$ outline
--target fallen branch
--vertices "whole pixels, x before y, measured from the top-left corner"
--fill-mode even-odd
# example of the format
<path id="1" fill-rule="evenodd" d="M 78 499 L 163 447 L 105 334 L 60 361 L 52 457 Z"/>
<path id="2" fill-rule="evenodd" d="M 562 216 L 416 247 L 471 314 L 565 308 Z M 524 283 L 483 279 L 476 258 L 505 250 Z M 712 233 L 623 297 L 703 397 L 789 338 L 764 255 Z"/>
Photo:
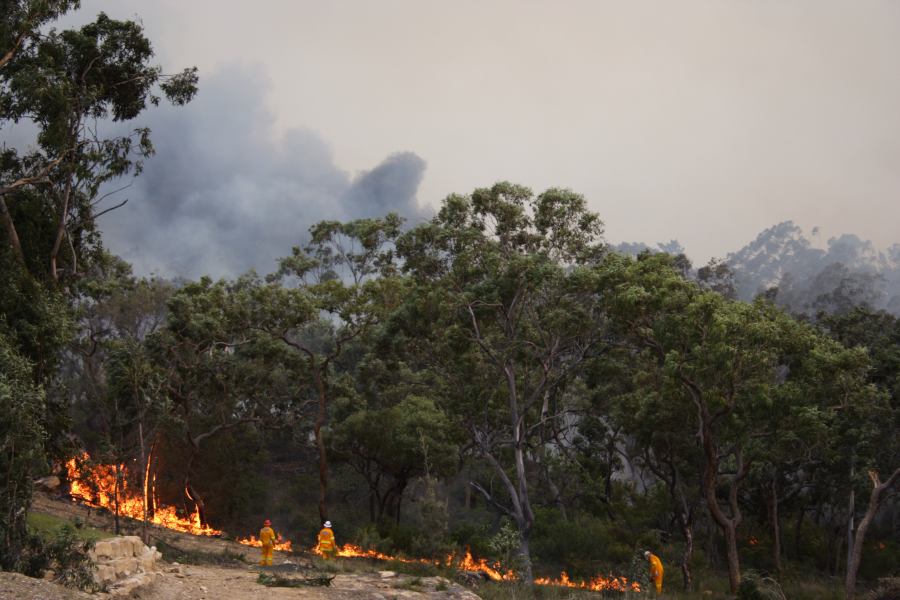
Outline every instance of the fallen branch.
<path id="1" fill-rule="evenodd" d="M 291 578 L 283 577 L 277 574 L 272 574 L 260 573 L 256 582 L 269 587 L 291 587 L 314 586 L 320 586 L 329 587 L 336 576 L 325 576 L 302 578 Z"/>

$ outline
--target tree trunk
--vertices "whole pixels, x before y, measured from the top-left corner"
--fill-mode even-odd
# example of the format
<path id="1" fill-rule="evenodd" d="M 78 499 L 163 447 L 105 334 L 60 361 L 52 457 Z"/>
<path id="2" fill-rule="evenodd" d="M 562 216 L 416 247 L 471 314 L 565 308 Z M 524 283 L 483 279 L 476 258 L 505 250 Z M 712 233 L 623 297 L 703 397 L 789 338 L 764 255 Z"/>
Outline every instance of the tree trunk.
<path id="1" fill-rule="evenodd" d="M 769 506 L 769 516 L 772 529 L 773 543 L 772 547 L 774 568 L 779 577 L 782 572 L 780 527 L 779 520 L 778 506 L 777 485 L 774 477 L 770 485 L 768 502 Z"/>
<path id="2" fill-rule="evenodd" d="M 120 513 L 119 499 L 120 493 L 120 464 L 116 461 L 114 468 L 115 475 L 114 492 L 114 531 L 116 535 L 120 535 L 120 521 L 119 517 Z"/>
<path id="3" fill-rule="evenodd" d="M 529 540 L 530 536 L 530 529 L 526 526 L 520 526 L 520 534 L 519 557 L 521 562 L 520 567 L 523 581 L 529 584 L 533 583 L 534 579 L 530 554 Z M 524 528 L 525 532 L 521 533 Z"/>
<path id="4" fill-rule="evenodd" d="M 147 467 L 149 463 L 147 460 L 145 448 L 145 441 L 143 431 L 143 421 L 139 421 L 139 427 L 140 451 L 140 462 L 144 475 L 142 483 L 142 516 L 141 537 L 143 542 L 148 545 L 149 539 L 147 535 L 147 522 L 148 516 L 147 493 L 147 475 L 149 471 Z"/>
<path id="5" fill-rule="evenodd" d="M 692 523 L 683 521 L 681 529 L 685 542 L 684 550 L 681 559 L 681 569 L 683 577 L 683 581 L 684 591 L 689 592 L 692 590 L 692 575 L 690 565 L 693 549 L 693 536 Z"/>
<path id="6" fill-rule="evenodd" d="M 726 555 L 729 577 L 729 582 L 732 593 L 736 593 L 739 586 L 741 578 L 738 549 L 737 544 L 736 525 L 732 522 L 723 528 L 726 545 Z"/>
<path id="7" fill-rule="evenodd" d="M 881 505 L 883 495 L 900 477 L 900 467 L 893 472 L 888 480 L 881 484 L 877 471 L 869 471 L 869 476 L 873 485 L 868 507 L 866 512 L 858 527 L 852 549 L 849 555 L 846 578 L 846 600 L 853 600 L 855 595 L 857 575 L 862 553 L 866 533 L 868 528 L 875 517 Z"/>
<path id="8" fill-rule="evenodd" d="M 56 234 L 50 255 L 50 273 L 54 282 L 58 282 L 58 257 L 62 242 L 66 232 L 65 225 L 72 191 L 72 187 L 74 174 L 70 171 L 68 175 L 63 194 Z"/>
<path id="9" fill-rule="evenodd" d="M 184 480 L 184 492 L 186 496 L 194 505 L 198 518 L 200 527 L 205 528 L 208 526 L 205 511 L 205 504 L 201 496 L 193 487 L 191 483 L 191 478 L 193 465 L 199 452 L 199 446 L 189 435 L 192 445 L 192 452 L 187 465 Z"/>
<path id="10" fill-rule="evenodd" d="M 855 472 L 855 466 L 853 458 L 851 456 L 850 473 L 849 481 L 850 483 L 850 489 L 848 505 L 848 513 L 846 538 L 847 544 L 847 560 L 846 564 L 849 565 L 852 559 L 852 553 L 854 545 L 855 507 L 855 490 L 854 486 Z"/>
<path id="11" fill-rule="evenodd" d="M 0 219 L 2 219 L 7 235 L 10 246 L 18 262 L 24 267 L 26 263 L 25 258 L 20 239 L 10 213 L 4 197 L 0 194 Z"/>
<path id="12" fill-rule="evenodd" d="M 717 492 L 719 461 L 719 455 L 710 430 L 704 426 L 703 444 L 706 457 L 703 485 L 707 506 L 712 517 L 724 534 L 726 543 L 726 557 L 728 568 L 730 589 L 732 593 L 736 593 L 741 579 L 736 530 L 742 521 L 742 515 L 738 501 L 738 492 L 741 481 L 745 478 L 749 471 L 750 463 L 743 460 L 742 449 L 738 448 L 734 451 L 738 470 L 729 483 L 728 496 L 728 503 L 730 510 L 730 516 L 726 515 L 719 503 Z"/>
<path id="13" fill-rule="evenodd" d="M 328 367 L 319 365 L 314 359 L 310 358 L 310 364 L 313 372 L 318 394 L 318 408 L 314 431 L 319 460 L 319 488 L 318 509 L 321 523 L 328 521 L 328 515 L 326 499 L 328 482 L 328 467 L 326 449 L 322 429 L 326 423 L 327 389 L 325 375 L 321 370 Z"/>
<path id="14" fill-rule="evenodd" d="M 510 408 L 510 419 L 513 435 L 513 445 L 516 475 L 516 482 L 514 493 L 516 499 L 517 523 L 520 533 L 520 551 L 523 564 L 523 580 L 529 585 L 533 583 L 533 579 L 528 540 L 534 521 L 534 517 L 530 504 L 525 463 L 524 419 L 520 418 L 518 392 L 514 366 L 510 361 L 503 367 L 506 374 Z"/>
<path id="15" fill-rule="evenodd" d="M 802 526 L 807 511 L 805 506 L 801 506 L 795 527 L 794 544 L 794 560 L 799 560 L 801 552 Z"/>

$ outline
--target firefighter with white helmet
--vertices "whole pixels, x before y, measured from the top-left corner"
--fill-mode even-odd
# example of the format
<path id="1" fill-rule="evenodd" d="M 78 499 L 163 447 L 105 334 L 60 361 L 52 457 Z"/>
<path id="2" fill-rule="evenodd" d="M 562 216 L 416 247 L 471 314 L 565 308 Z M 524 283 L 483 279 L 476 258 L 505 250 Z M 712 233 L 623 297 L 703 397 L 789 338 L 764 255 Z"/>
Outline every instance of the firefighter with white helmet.
<path id="1" fill-rule="evenodd" d="M 318 533 L 318 549 L 323 558 L 327 560 L 336 556 L 337 550 L 334 534 L 330 520 L 326 520 L 321 531 Z"/>

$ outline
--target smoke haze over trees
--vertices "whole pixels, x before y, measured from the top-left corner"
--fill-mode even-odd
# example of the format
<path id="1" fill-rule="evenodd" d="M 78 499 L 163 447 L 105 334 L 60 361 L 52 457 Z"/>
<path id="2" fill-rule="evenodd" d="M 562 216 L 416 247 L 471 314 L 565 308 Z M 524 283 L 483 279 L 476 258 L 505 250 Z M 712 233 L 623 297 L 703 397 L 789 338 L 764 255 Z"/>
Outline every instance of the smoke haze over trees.
<path id="1" fill-rule="evenodd" d="M 818 229 L 813 229 L 811 238 L 793 222 L 787 221 L 764 230 L 753 240 L 716 263 L 728 266 L 728 275 L 737 298 L 747 301 L 764 294 L 774 299 L 776 303 L 790 312 L 807 314 L 845 312 L 858 305 L 886 310 L 900 316 L 900 242 L 880 250 L 871 242 L 848 232 L 824 241 L 818 239 Z M 619 251 L 633 255 L 647 250 L 678 255 L 687 251 L 675 240 L 653 247 L 641 243 L 625 243 L 614 246 Z"/>
<path id="2" fill-rule="evenodd" d="M 146 118 L 154 133 L 158 154 L 132 186 L 109 199 L 110 204 L 128 197 L 129 205 L 104 217 L 103 225 L 109 247 L 134 264 L 137 272 L 186 277 L 235 275 L 253 268 L 265 273 L 275 269 L 275 259 L 301 238 L 312 224 L 323 219 L 347 219 L 395 212 L 415 223 L 428 215 L 415 200 L 426 162 L 411 152 L 393 154 L 367 172 L 351 175 L 337 167 L 325 141 L 311 130 L 293 130 L 273 140 L 273 118 L 265 103 L 266 80 L 257 70 L 246 66 L 227 67 L 206 79 L 194 103 L 182 110 L 157 109 Z M 243 83 L 236 92 L 233 82 Z"/>
<path id="3" fill-rule="evenodd" d="M 505 181 L 444 197 L 434 215 L 418 202 L 426 162 L 411 152 L 388 153 L 362 173 L 341 171 L 322 137 L 305 129 L 278 130 L 265 101 L 268 82 L 255 66 L 220 67 L 204 80 L 197 100 L 198 69 L 165 75 L 139 22 L 98 15 L 95 22 L 45 33 L 36 29 L 79 3 L 71 0 L 12 0 L 0 21 L 0 131 L 26 120 L 0 154 L 0 479 L 0 568 L 29 571 L 41 547 L 28 519 L 35 477 L 59 474 L 58 501 L 82 500 L 115 514 L 116 531 L 132 529 L 151 512 L 169 514 L 210 534 L 247 535 L 267 517 L 304 553 L 325 519 L 334 521 L 339 541 L 434 562 L 469 551 L 512 570 L 521 584 L 497 592 L 527 598 L 544 575 L 586 579 L 613 573 L 641 582 L 648 548 L 682 572 L 682 589 L 753 597 L 751 569 L 803 592 L 792 600 L 834 598 L 839 584 L 849 600 L 900 565 L 900 319 L 878 308 L 898 308 L 898 245 L 883 253 L 854 235 L 842 235 L 820 244 L 786 221 L 719 261 L 692 266 L 680 243 L 608 245 L 602 215 L 576 190 L 554 187 L 541 192 Z M 111 470 L 112 496 L 97 487 L 76 498 L 72 484 Z M 542 144 L 501 141 L 514 154 Z"/>

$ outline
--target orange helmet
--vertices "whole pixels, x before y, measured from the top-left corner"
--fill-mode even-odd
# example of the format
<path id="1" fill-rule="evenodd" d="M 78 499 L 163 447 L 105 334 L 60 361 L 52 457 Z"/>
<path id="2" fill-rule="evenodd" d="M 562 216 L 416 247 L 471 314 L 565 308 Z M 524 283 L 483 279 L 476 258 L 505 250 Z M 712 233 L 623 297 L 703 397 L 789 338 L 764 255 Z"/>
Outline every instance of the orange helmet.
<path id="1" fill-rule="evenodd" d="M 270 526 L 271 525 L 271 521 L 269 519 L 265 519 L 264 521 L 264 525 L 266 526 Z"/>

